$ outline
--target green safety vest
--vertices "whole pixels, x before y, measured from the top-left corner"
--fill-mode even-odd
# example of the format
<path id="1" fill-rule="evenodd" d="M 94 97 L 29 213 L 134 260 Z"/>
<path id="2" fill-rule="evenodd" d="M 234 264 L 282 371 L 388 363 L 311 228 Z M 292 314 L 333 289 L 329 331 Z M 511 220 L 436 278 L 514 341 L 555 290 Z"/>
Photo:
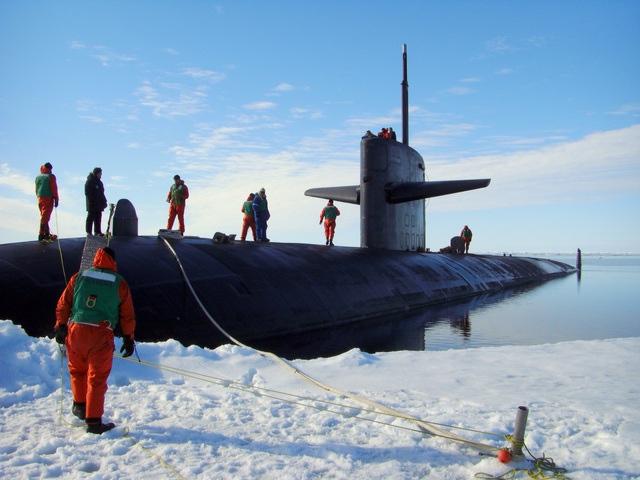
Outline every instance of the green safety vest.
<path id="1" fill-rule="evenodd" d="M 35 178 L 36 190 L 36 195 L 39 197 L 53 197 L 53 193 L 51 189 L 50 178 L 52 174 L 40 174 Z"/>
<path id="2" fill-rule="evenodd" d="M 75 284 L 72 305 L 71 322 L 89 324 L 98 324 L 105 321 L 109 322 L 112 328 L 116 327 L 119 317 L 119 307 L 120 303 L 119 290 L 119 285 L 122 278 L 119 274 L 111 270 L 106 269 L 90 268 L 79 274 Z"/>
<path id="3" fill-rule="evenodd" d="M 337 215 L 337 210 L 335 206 L 326 206 L 324 209 L 324 215 L 326 219 L 336 219 Z"/>
<path id="4" fill-rule="evenodd" d="M 251 200 L 249 201 L 245 201 L 243 204 L 243 209 L 244 215 L 249 215 L 253 216 L 253 201 Z"/>
<path id="5" fill-rule="evenodd" d="M 174 183 L 170 188 L 171 192 L 171 203 L 176 206 L 180 205 L 185 204 L 185 199 L 182 198 L 183 190 L 183 185 L 176 186 Z"/>

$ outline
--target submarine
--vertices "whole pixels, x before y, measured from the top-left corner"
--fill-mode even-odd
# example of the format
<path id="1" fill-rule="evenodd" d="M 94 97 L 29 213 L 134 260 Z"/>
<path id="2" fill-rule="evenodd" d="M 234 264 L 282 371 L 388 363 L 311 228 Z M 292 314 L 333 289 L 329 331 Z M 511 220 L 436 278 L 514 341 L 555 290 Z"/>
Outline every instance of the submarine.
<path id="1" fill-rule="evenodd" d="M 403 48 L 402 113 L 402 141 L 378 137 L 362 137 L 360 144 L 360 180 L 354 185 L 310 188 L 304 192 L 307 196 L 360 205 L 360 248 L 294 243 L 235 241 L 234 237 L 217 232 L 210 238 L 172 236 L 170 231 L 161 231 L 156 235 L 138 235 L 138 220 L 134 205 L 127 199 L 118 200 L 113 216 L 113 234 L 106 239 L 96 237 L 59 239 L 49 245 L 34 241 L 0 245 L 0 317 L 21 325 L 30 336 L 52 336 L 56 303 L 72 273 L 89 266 L 96 248 L 107 242 L 115 250 L 118 269 L 130 286 L 137 319 L 136 340 L 150 342 L 174 339 L 186 346 L 214 347 L 237 340 L 248 346 L 284 336 L 306 335 L 318 331 L 405 314 L 429 306 L 440 305 L 539 282 L 576 272 L 575 268 L 561 262 L 538 258 L 425 252 L 426 224 L 424 199 L 488 187 L 490 179 L 425 181 L 425 163 L 421 155 L 409 146 L 407 61 L 406 44 Z"/>

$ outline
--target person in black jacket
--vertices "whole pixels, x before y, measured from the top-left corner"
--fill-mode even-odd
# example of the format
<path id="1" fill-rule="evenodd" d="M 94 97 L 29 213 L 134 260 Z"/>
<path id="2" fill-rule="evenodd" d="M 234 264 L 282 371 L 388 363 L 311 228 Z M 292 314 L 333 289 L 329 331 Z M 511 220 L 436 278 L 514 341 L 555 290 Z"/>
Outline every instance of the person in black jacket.
<path id="1" fill-rule="evenodd" d="M 100 167 L 96 167 L 88 176 L 85 185 L 86 209 L 88 213 L 86 221 L 86 234 L 91 235 L 93 227 L 94 234 L 98 236 L 104 236 L 101 229 L 101 225 L 102 213 L 107 206 L 107 201 L 104 192 L 104 186 L 101 180 L 102 170 Z"/>

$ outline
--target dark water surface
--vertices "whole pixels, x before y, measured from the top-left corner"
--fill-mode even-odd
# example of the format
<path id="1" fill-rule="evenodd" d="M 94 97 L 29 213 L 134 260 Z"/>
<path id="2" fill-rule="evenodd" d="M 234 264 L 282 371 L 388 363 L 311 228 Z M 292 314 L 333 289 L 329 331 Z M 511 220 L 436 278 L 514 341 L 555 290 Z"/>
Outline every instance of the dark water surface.
<path id="1" fill-rule="evenodd" d="M 508 345 L 532 345 L 575 340 L 588 340 L 640 336 L 640 255 L 583 255 L 581 273 L 522 288 L 504 290 L 496 294 L 475 297 L 463 302 L 431 307 L 400 317 L 390 317 L 310 334 L 278 339 L 276 343 L 262 344 L 255 347 L 269 350 L 287 358 L 312 358 L 333 356 L 353 348 L 358 348 L 369 353 L 404 350 L 435 350 L 458 349 Z M 576 256 L 540 255 L 575 266 Z"/>

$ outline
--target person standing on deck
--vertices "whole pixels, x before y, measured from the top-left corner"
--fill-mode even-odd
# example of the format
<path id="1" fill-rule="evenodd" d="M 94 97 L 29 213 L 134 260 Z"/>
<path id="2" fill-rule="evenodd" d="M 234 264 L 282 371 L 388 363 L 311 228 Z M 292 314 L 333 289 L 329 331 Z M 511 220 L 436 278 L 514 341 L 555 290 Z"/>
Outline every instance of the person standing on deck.
<path id="1" fill-rule="evenodd" d="M 320 217 L 320 224 L 322 224 L 324 218 L 324 229 L 326 240 L 326 245 L 334 246 L 333 241 L 335 232 L 336 222 L 336 218 L 340 215 L 340 211 L 333 204 L 333 200 L 329 199 L 327 204 L 321 212 Z"/>

